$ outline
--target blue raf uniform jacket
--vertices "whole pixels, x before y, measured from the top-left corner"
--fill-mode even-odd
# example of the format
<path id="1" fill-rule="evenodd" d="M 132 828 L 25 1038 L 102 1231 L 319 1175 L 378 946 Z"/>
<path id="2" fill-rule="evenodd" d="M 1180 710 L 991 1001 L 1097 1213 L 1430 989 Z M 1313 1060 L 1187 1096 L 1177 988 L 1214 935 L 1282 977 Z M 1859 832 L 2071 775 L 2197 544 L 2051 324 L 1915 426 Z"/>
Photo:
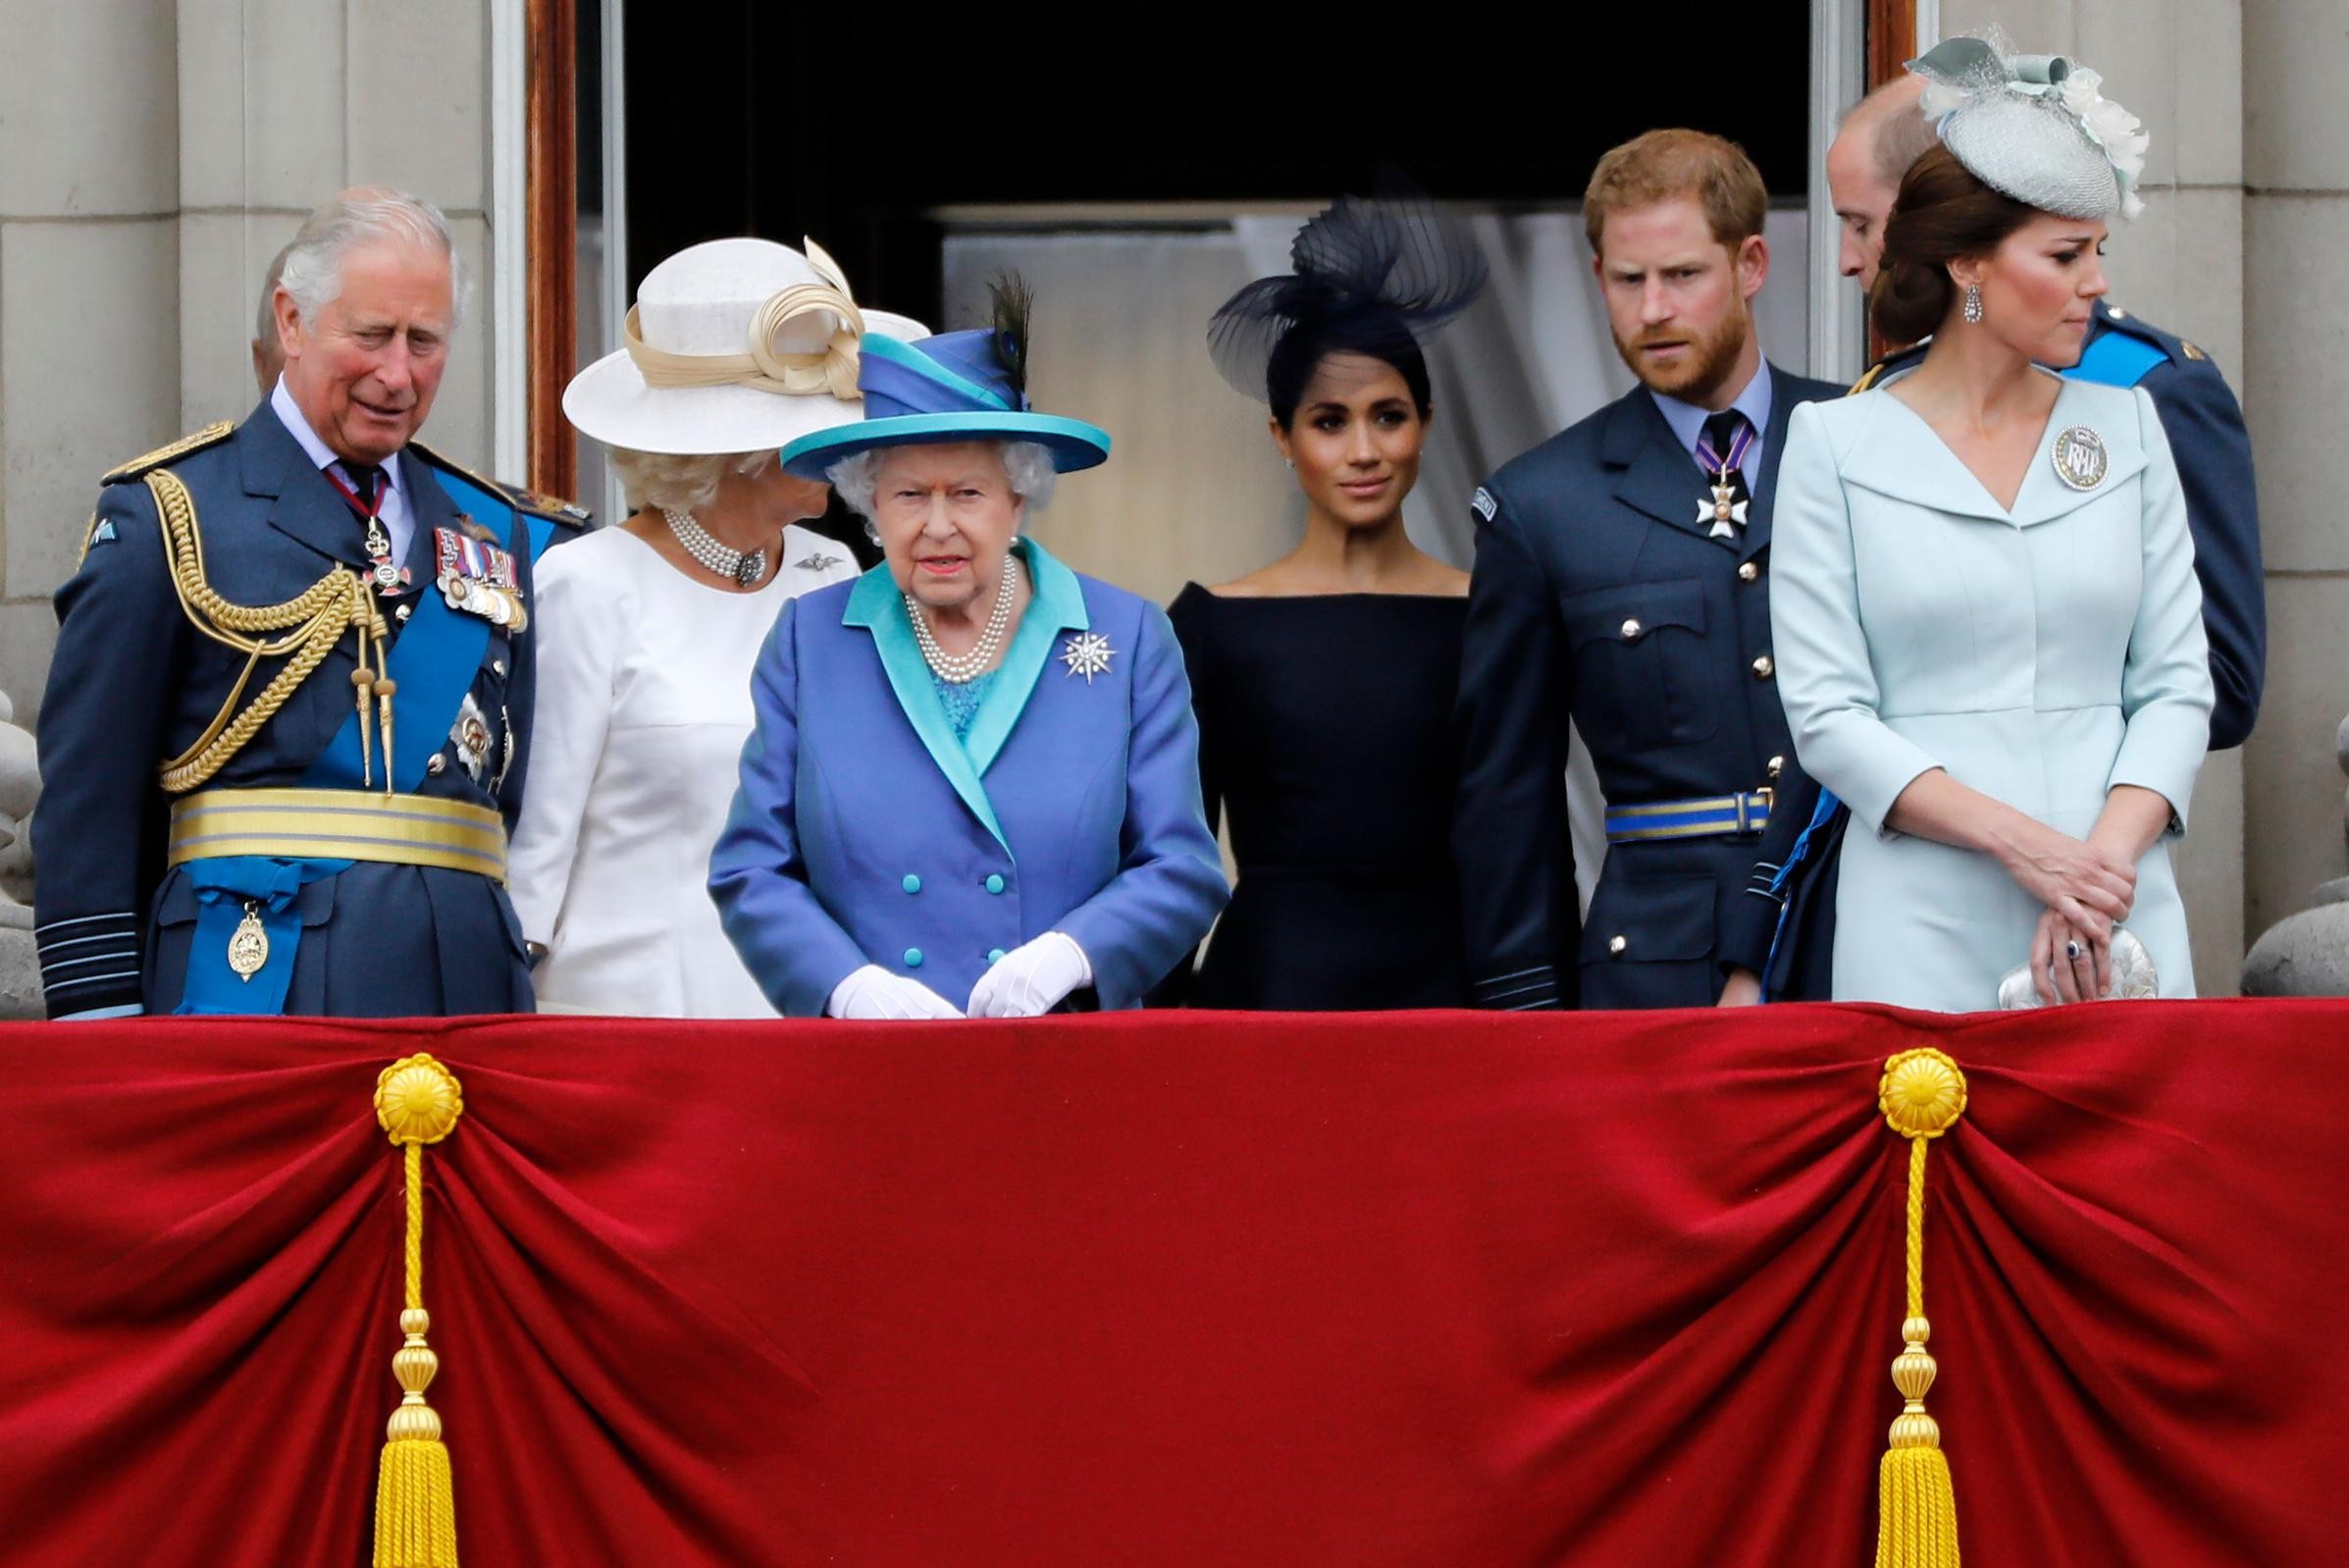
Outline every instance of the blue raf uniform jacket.
<path id="1" fill-rule="evenodd" d="M 1627 843 L 1611 847 L 1586 923 L 1580 920 L 1563 783 L 1570 718 L 1590 750 L 1609 810 L 1782 788 L 1794 770 L 1792 745 L 1769 663 L 1768 555 L 1772 471 L 1793 406 L 1843 390 L 1774 369 L 1769 426 L 1742 539 L 1715 542 L 1696 514 L 1706 481 L 1644 388 L 1633 392 L 1501 468 L 1478 495 L 1478 541 L 1458 704 L 1465 761 L 1454 831 L 1472 998 L 1480 1006 L 1622 1008 L 1710 1005 L 1721 989 L 1716 957 L 1726 922 L 1749 915 L 1743 893 L 1756 854 L 1756 833 Z"/>
<path id="2" fill-rule="evenodd" d="M 752 682 L 757 725 L 742 756 L 740 790 L 712 856 L 710 888 L 731 940 L 779 1012 L 818 1017 L 841 979 L 869 962 L 921 982 L 959 1009 L 997 957 L 1051 930 L 1066 932 L 1088 956 L 1101 1008 L 1131 1008 L 1205 936 L 1228 893 L 1216 844 L 1204 822 L 1193 713 L 1180 651 L 1163 611 L 1137 597 L 1075 573 L 1024 542 L 1033 596 L 966 739 L 954 736 L 887 567 L 791 601 L 763 649 Z M 1109 653 L 1089 680 L 1069 662 L 1080 640 Z"/>
<path id="3" fill-rule="evenodd" d="M 186 865 L 165 870 L 169 801 L 158 783 L 159 764 L 194 744 L 246 673 L 246 656 L 196 631 L 174 591 L 154 500 L 140 475 L 167 466 L 191 494 L 210 585 L 231 603 L 261 607 L 298 597 L 336 566 L 365 567 L 364 527 L 265 401 L 238 426 L 216 428 L 107 477 L 81 566 L 55 598 L 61 627 L 38 724 L 46 788 L 31 827 L 37 873 L 35 918 L 50 1015 L 112 1010 L 175 1011 L 183 997 L 200 900 Z M 532 1000 L 520 935 L 502 887 L 481 874 L 360 862 L 301 886 L 293 901 L 301 929 L 283 1011 L 303 1015 L 390 1017 L 530 1011 Z M 439 746 L 416 792 L 517 813 L 526 773 L 535 638 L 493 626 L 469 689 L 491 740 L 478 779 L 450 738 L 456 710 L 432 719 Z M 486 529 L 496 504 L 499 543 L 515 554 L 526 607 L 533 530 L 545 538 L 557 515 L 411 445 L 396 457 L 414 517 L 410 592 L 384 606 L 395 642 L 403 621 L 395 608 L 433 591 L 436 529 Z M 203 790 L 298 785 L 353 711 L 353 640 L 347 635 Z M 240 712 L 287 662 L 264 657 L 244 685 Z M 442 480 L 486 514 L 479 524 L 459 509 Z"/>
<path id="4" fill-rule="evenodd" d="M 2063 374 L 2110 385 L 2143 387 L 2153 400 L 2177 468 L 2194 549 L 2216 703 L 2211 717 L 2210 748 L 2219 750 L 2241 746 L 2255 725 L 2264 685 L 2266 631 L 2263 559 L 2251 444 L 2239 403 L 2217 365 L 2199 347 L 2099 299 L 2079 362 Z M 1824 999 L 1831 994 L 1837 862 L 1845 819 L 1830 796 L 1823 805 L 1815 786 L 1805 778 L 1773 817 L 1751 883 L 1753 902 L 1769 914 L 1764 923 L 1743 922 L 1741 940 L 1723 963 L 1763 973 L 1768 996 L 1797 1000 Z M 1922 359 L 1922 343 L 1886 356 L 1853 390 L 1863 390 Z"/>

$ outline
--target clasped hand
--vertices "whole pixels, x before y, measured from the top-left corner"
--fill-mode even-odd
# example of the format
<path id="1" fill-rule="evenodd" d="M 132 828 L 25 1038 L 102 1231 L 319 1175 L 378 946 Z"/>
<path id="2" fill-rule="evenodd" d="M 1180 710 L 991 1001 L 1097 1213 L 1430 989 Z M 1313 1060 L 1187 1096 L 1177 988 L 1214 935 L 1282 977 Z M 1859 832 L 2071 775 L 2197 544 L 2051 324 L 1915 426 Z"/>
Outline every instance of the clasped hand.
<path id="1" fill-rule="evenodd" d="M 2029 961 L 2035 988 L 2043 1001 L 2052 1005 L 2105 998 L 2112 989 L 2111 944 L 2114 925 L 2125 918 L 2133 906 L 2136 876 L 2135 864 L 2094 840 L 2081 840 L 2036 823 L 2031 834 L 2008 860 L 2008 869 L 2019 886 L 2046 907 L 2035 930 Z"/>

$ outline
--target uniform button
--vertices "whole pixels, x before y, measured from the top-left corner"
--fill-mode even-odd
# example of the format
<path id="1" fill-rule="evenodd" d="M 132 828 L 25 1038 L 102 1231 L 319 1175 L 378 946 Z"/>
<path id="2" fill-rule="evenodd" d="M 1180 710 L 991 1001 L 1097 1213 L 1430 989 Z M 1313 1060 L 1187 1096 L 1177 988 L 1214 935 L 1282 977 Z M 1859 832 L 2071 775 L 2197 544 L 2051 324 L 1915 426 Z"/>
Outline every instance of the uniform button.
<path id="1" fill-rule="evenodd" d="M 1785 758 L 1781 755 L 1771 757 L 1767 763 L 1767 776 L 1772 779 L 1776 779 L 1781 776 L 1785 763 Z"/>
<path id="2" fill-rule="evenodd" d="M 903 954 L 903 960 L 906 966 L 911 968 L 918 968 L 922 964 L 925 958 L 920 949 L 909 947 Z"/>
<path id="3" fill-rule="evenodd" d="M 404 624 L 410 617 L 413 607 L 412 603 L 402 603 L 395 610 L 395 618 Z"/>
<path id="4" fill-rule="evenodd" d="M 1759 575 L 1759 568 L 1756 562 L 1747 561 L 1738 566 L 1737 575 L 1742 582 L 1750 583 L 1756 581 Z"/>
<path id="5" fill-rule="evenodd" d="M 1623 639 L 1629 641 L 1637 639 L 1643 630 L 1642 623 L 1636 618 L 1628 618 L 1621 623 L 1620 632 Z"/>
<path id="6" fill-rule="evenodd" d="M 1000 948 L 990 949 L 987 955 L 987 962 L 991 965 L 1001 961 L 1006 955 L 1006 951 Z"/>
<path id="7" fill-rule="evenodd" d="M 438 776 L 444 772 L 446 764 L 444 754 L 434 754 L 427 762 L 428 775 Z"/>
<path id="8" fill-rule="evenodd" d="M 493 659 L 492 666 L 494 674 L 498 678 L 503 679 L 507 673 L 506 663 L 500 658 Z"/>
<path id="9" fill-rule="evenodd" d="M 2128 314 L 2123 308 L 2116 305 L 2108 305 L 2108 313 L 2113 320 L 2126 320 Z"/>
<path id="10" fill-rule="evenodd" d="M 1750 666 L 1755 677 L 1764 680 L 1770 679 L 1774 673 L 1774 663 L 1770 655 L 1764 653 L 1754 658 Z"/>
<path id="11" fill-rule="evenodd" d="M 1611 956 L 1621 956 L 1628 950 L 1628 938 L 1624 935 L 1618 934 L 1609 939 L 1608 950 Z"/>
<path id="12" fill-rule="evenodd" d="M 1007 884 L 1004 878 L 999 874 L 990 874 L 985 880 L 983 885 L 989 894 L 1000 895 L 1005 891 Z"/>
<path id="13" fill-rule="evenodd" d="M 922 883 L 920 877 L 914 874 L 909 873 L 902 878 L 901 886 L 908 895 L 920 893 Z"/>

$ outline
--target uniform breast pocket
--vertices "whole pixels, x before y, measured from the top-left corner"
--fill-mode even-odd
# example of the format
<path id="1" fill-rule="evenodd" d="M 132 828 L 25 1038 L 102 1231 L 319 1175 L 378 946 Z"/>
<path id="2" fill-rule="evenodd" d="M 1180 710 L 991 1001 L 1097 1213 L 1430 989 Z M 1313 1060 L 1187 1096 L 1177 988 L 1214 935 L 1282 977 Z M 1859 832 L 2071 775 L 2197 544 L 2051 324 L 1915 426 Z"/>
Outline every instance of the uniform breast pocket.
<path id="1" fill-rule="evenodd" d="M 1703 741 L 1718 727 L 1712 662 L 1705 641 L 1706 615 L 1702 584 L 1693 579 L 1618 585 L 1570 596 L 1560 605 L 1575 666 L 1574 716 L 1587 744 L 1595 750 L 1635 750 Z"/>

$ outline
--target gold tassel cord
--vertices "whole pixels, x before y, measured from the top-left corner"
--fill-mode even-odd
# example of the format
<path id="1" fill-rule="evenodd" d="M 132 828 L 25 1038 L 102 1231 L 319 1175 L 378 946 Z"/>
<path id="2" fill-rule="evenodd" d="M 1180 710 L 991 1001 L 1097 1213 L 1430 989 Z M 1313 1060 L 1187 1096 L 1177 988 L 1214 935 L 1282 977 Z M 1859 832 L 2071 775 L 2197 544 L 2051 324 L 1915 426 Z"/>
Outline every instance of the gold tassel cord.
<path id="1" fill-rule="evenodd" d="M 193 746 L 161 765 L 161 784 L 168 793 L 181 794 L 201 786 L 225 766 L 327 658 L 347 631 L 357 638 L 358 667 L 352 678 L 359 691 L 362 746 L 367 747 L 368 694 L 379 685 L 387 698 L 383 719 L 388 773 L 389 685 L 369 670 L 368 650 L 371 637 L 379 655 L 390 633 L 366 580 L 348 569 L 335 568 L 295 599 L 272 605 L 238 605 L 224 599 L 208 582 L 193 497 L 177 476 L 159 468 L 142 476 L 155 501 L 175 592 L 187 620 L 205 637 L 247 655 L 245 665 L 223 706 Z M 235 711 L 263 657 L 288 658 L 242 713 Z"/>
<path id="2" fill-rule="evenodd" d="M 1909 1142 L 1905 1213 L 1905 1317 L 1902 1329 L 1904 1346 L 1890 1373 L 1905 1404 L 1892 1425 L 1880 1469 L 1880 1521 L 1876 1568 L 1958 1568 L 1959 1554 L 1953 1484 L 1938 1426 L 1923 1404 L 1937 1375 L 1937 1362 L 1926 1349 L 1931 1328 L 1924 1314 L 1923 1277 L 1926 1172 L 1930 1142 L 1956 1124 L 1967 1106 L 1966 1080 L 1954 1060 L 1938 1050 L 1924 1048 L 1897 1054 L 1886 1063 L 1878 1093 L 1879 1108 L 1892 1129 Z"/>
<path id="3" fill-rule="evenodd" d="M 445 1139 L 463 1113 L 461 1086 L 452 1072 L 426 1053 L 398 1060 L 380 1074 L 374 1100 L 378 1123 L 402 1151 L 404 1181 L 404 1305 L 399 1320 L 404 1344 L 393 1356 L 392 1371 L 404 1396 L 390 1419 L 380 1464 L 375 1519 L 374 1568 L 457 1568 L 452 1472 L 439 1418 L 424 1396 L 438 1369 L 438 1358 L 425 1341 L 431 1320 L 423 1305 L 423 1147 Z"/>

